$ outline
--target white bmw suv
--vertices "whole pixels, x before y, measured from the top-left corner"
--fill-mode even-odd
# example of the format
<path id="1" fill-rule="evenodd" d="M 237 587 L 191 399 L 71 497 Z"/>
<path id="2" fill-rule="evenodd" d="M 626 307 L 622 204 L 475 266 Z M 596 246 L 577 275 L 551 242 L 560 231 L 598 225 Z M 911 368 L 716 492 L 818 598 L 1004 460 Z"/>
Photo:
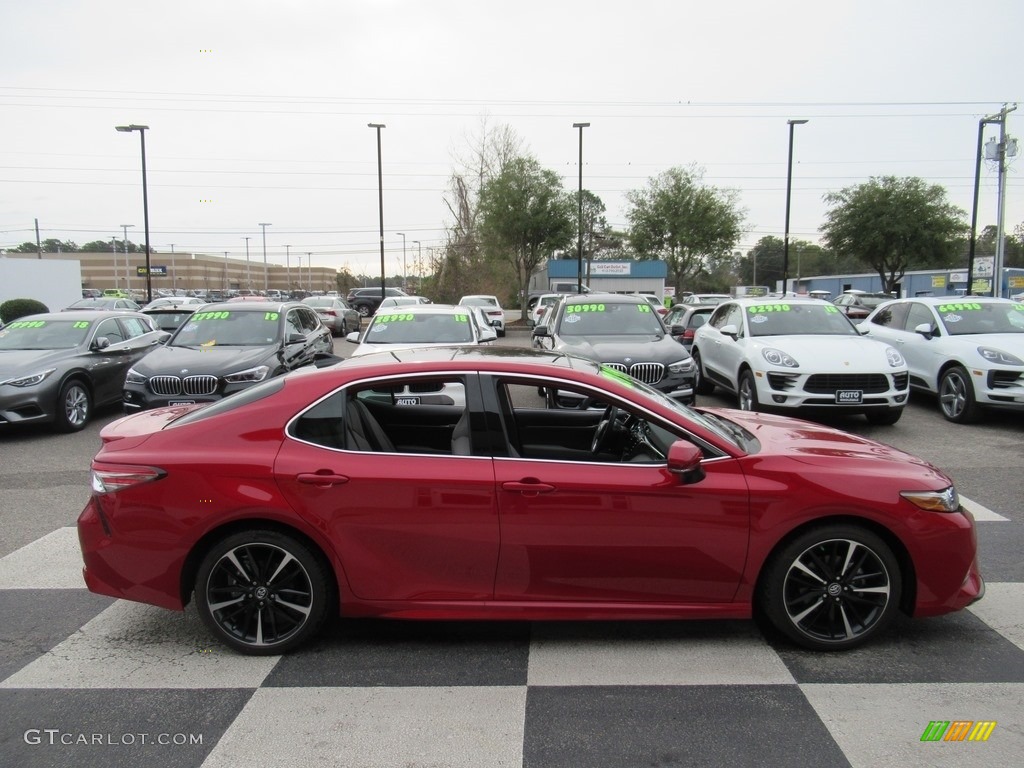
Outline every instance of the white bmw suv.
<path id="1" fill-rule="evenodd" d="M 739 298 L 720 303 L 707 322 L 695 331 L 691 352 L 697 369 L 697 394 L 709 394 L 718 387 L 736 394 L 741 409 L 753 411 L 811 409 L 835 412 L 862 413 L 873 424 L 894 424 L 899 420 L 908 398 L 908 366 L 899 352 L 891 345 L 864 337 L 835 306 L 822 300 L 792 296 L 780 298 Z"/>

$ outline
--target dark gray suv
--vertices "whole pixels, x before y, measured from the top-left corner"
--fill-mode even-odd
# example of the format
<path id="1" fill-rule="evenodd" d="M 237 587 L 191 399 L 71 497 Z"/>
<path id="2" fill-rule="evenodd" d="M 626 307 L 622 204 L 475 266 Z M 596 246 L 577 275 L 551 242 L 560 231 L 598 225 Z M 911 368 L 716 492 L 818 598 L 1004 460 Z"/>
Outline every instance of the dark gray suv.
<path id="1" fill-rule="evenodd" d="M 381 289 L 377 287 L 351 289 L 344 300 L 363 317 L 371 317 L 376 311 L 382 302 Z M 407 296 L 405 292 L 397 288 L 385 288 L 385 296 Z"/>
<path id="2" fill-rule="evenodd" d="M 693 403 L 696 368 L 688 352 L 670 336 L 659 316 L 645 299 L 639 296 L 591 293 L 564 297 L 560 302 L 533 331 L 535 346 L 581 356 L 610 366 L 686 403 Z M 559 400 L 554 405 L 573 407 L 574 403 L 564 403 Z M 559 393 L 547 393 L 557 399 Z"/>

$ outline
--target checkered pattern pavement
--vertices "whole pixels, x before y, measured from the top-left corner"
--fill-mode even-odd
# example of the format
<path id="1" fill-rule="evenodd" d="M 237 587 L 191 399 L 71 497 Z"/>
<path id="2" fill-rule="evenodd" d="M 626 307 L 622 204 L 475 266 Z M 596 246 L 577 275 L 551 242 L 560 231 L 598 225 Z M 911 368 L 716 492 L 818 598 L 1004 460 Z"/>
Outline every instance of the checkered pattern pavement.
<path id="1" fill-rule="evenodd" d="M 1018 766 L 1024 753 L 1024 586 L 1020 574 L 1021 524 L 992 514 L 978 523 L 982 550 L 993 552 L 986 598 L 967 611 L 930 620 L 899 620 L 888 635 L 865 648 L 844 654 L 815 654 L 765 639 L 752 622 L 619 622 L 577 623 L 337 621 L 318 643 L 288 657 L 244 658 L 212 643 L 193 609 L 182 614 L 90 594 L 83 587 L 75 528 L 59 528 L 0 560 L 0 766 L 304 766 L 473 766 L 610 766 Z M 930 721 L 993 721 L 997 724 L 986 742 L 921 742 Z"/>

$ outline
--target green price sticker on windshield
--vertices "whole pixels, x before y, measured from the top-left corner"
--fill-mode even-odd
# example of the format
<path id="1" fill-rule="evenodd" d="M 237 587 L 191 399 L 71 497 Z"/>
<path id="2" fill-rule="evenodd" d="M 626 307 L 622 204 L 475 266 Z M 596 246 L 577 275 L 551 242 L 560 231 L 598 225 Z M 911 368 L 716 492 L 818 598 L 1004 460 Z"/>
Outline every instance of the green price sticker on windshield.
<path id="1" fill-rule="evenodd" d="M 46 325 L 46 321 L 17 321 L 9 324 L 7 327 L 12 329 L 21 328 L 40 328 Z"/>
<path id="2" fill-rule="evenodd" d="M 213 311 L 211 312 L 198 312 L 192 315 L 192 320 L 197 321 L 216 320 L 227 319 L 231 314 L 227 311 Z"/>
<path id="3" fill-rule="evenodd" d="M 85 329 L 89 327 L 91 323 L 84 321 L 79 321 L 74 323 L 72 327 L 78 329 Z"/>
<path id="4" fill-rule="evenodd" d="M 606 308 L 604 304 L 593 303 L 589 304 L 578 304 L 567 306 L 567 312 L 572 313 L 600 312 L 604 312 Z"/>
<path id="5" fill-rule="evenodd" d="M 982 304 L 974 302 L 955 302 L 957 303 L 943 304 L 938 306 L 938 312 L 941 314 L 956 311 L 965 311 L 982 310 Z"/>
<path id="6" fill-rule="evenodd" d="M 381 316 L 377 319 L 377 323 L 410 322 L 414 320 L 415 316 L 411 314 L 404 314 L 399 314 L 385 315 Z"/>
<path id="7" fill-rule="evenodd" d="M 777 312 L 787 312 L 791 310 L 790 304 L 769 304 L 767 305 L 756 305 L 748 307 L 748 313 L 755 314 Z"/>
<path id="8" fill-rule="evenodd" d="M 279 313 L 275 312 L 266 312 L 264 318 L 265 321 L 277 321 L 279 318 Z"/>
<path id="9" fill-rule="evenodd" d="M 825 312 L 828 313 L 834 313 L 839 314 L 839 309 L 834 306 L 830 305 L 825 307 Z"/>

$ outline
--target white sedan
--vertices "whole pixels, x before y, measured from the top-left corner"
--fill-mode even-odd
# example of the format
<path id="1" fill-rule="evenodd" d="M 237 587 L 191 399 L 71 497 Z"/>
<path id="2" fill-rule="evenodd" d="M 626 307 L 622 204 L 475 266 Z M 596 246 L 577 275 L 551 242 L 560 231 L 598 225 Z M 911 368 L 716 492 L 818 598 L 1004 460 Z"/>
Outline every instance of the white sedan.
<path id="1" fill-rule="evenodd" d="M 495 329 L 485 323 L 484 315 L 472 307 L 432 304 L 420 304 L 395 308 L 393 312 L 377 312 L 363 333 L 353 332 L 346 337 L 347 342 L 359 344 L 349 357 L 353 358 L 376 352 L 407 348 L 433 346 L 469 346 L 493 342 L 498 337 Z"/>
<path id="2" fill-rule="evenodd" d="M 897 347 L 907 360 L 912 388 L 937 395 L 942 412 L 947 420 L 957 423 L 977 421 L 984 407 L 1000 407 L 1024 410 L 1024 303 L 1005 299 L 973 296 L 969 297 L 921 297 L 896 300 L 880 305 L 859 326 L 870 338 L 878 339 Z"/>
<path id="3" fill-rule="evenodd" d="M 816 299 L 789 297 L 776 299 L 754 298 L 728 300 L 719 305 L 706 323 L 695 331 L 691 352 L 697 369 L 697 394 L 710 394 L 716 386 L 736 394 L 741 409 L 754 411 L 772 409 L 791 411 L 801 409 L 864 414 L 872 424 L 893 424 L 899 420 L 908 399 L 908 367 L 901 354 L 891 345 L 863 337 L 835 305 Z"/>
<path id="4" fill-rule="evenodd" d="M 460 298 L 459 305 L 466 306 L 478 306 L 482 308 L 486 314 L 491 324 L 496 330 L 498 336 L 501 337 L 505 336 L 505 327 L 504 312 L 496 296 L 492 295 L 468 295 Z"/>

